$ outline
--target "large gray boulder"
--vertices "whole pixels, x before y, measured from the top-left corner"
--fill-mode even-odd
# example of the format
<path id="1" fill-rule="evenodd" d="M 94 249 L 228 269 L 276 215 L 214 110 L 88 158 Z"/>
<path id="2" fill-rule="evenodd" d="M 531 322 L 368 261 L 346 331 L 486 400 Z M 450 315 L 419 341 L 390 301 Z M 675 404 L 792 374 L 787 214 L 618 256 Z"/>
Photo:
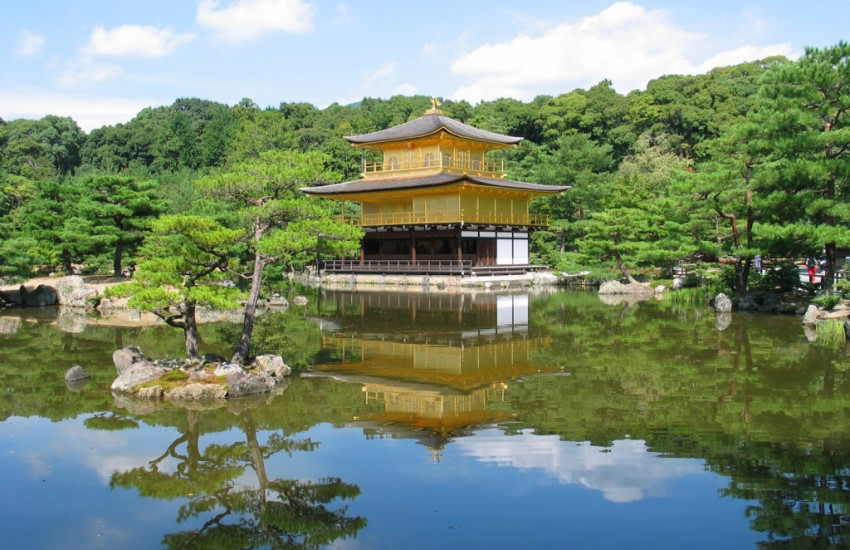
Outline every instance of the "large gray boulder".
<path id="1" fill-rule="evenodd" d="M 618 281 L 604 281 L 600 286 L 598 293 L 601 294 L 623 294 L 623 285 Z"/>
<path id="2" fill-rule="evenodd" d="M 802 323 L 806 325 L 816 325 L 820 311 L 818 307 L 814 304 L 810 304 L 807 309 L 802 319 Z"/>
<path id="3" fill-rule="evenodd" d="M 237 397 L 270 392 L 273 388 L 274 384 L 266 378 L 245 372 L 239 375 L 229 376 L 227 379 L 227 397 Z"/>
<path id="4" fill-rule="evenodd" d="M 138 346 L 128 346 L 118 350 L 113 353 L 113 362 L 119 375 L 139 365 L 155 366 L 153 361 L 145 356 Z"/>
<path id="5" fill-rule="evenodd" d="M 618 281 L 605 281 L 600 286 L 598 293 L 601 294 L 616 294 L 625 295 L 646 296 L 650 296 L 654 294 L 654 289 L 647 285 L 639 283 L 635 283 L 623 284 Z"/>
<path id="6" fill-rule="evenodd" d="M 82 277 L 73 275 L 60 278 L 56 284 L 56 288 L 58 299 L 60 305 L 68 305 L 71 300 L 71 295 L 75 292 L 85 287 L 85 283 Z"/>
<path id="7" fill-rule="evenodd" d="M 66 371 L 64 378 L 66 382 L 76 382 L 90 379 L 92 376 L 79 365 L 75 365 Z"/>
<path id="8" fill-rule="evenodd" d="M 290 376 L 292 372 L 291 367 L 285 364 L 285 363 L 280 355 L 260 355 L 255 358 L 255 362 L 260 375 L 268 377 L 279 378 Z"/>
<path id="9" fill-rule="evenodd" d="M 714 308 L 716 312 L 727 313 L 732 311 L 732 301 L 727 295 L 723 293 L 719 293 L 714 299 Z"/>
<path id="10" fill-rule="evenodd" d="M 152 363 L 138 363 L 121 373 L 113 382 L 111 388 L 114 391 L 129 393 L 135 392 L 138 386 L 158 379 L 170 371 L 171 369 L 157 366 Z"/>

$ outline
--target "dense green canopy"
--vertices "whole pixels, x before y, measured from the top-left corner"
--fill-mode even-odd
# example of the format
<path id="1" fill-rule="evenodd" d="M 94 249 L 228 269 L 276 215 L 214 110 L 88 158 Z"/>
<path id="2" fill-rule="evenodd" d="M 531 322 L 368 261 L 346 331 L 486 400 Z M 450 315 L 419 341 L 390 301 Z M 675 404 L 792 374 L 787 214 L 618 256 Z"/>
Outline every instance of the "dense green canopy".
<path id="1" fill-rule="evenodd" d="M 627 276 L 646 270 L 661 274 L 680 263 L 707 267 L 727 264 L 734 267 L 736 290 L 748 288 L 752 261 L 756 254 L 774 260 L 824 254 L 831 274 L 837 267 L 838 250 L 850 245 L 847 165 L 850 46 L 842 43 L 826 49 L 809 49 L 799 61 L 771 58 L 713 70 L 702 75 L 668 75 L 650 82 L 645 89 L 621 95 L 607 79 L 591 87 L 524 102 L 507 98 L 472 105 L 464 101 L 442 101 L 445 115 L 482 130 L 526 138 L 516 147 L 493 152 L 494 160 L 504 160 L 510 179 L 573 187 L 567 193 L 539 200 L 532 207 L 550 216 L 552 227 L 535 235 L 531 259 L 565 271 L 588 270 L 603 278 Z M 0 276 L 61 269 L 120 272 L 128 261 L 144 261 L 139 246 L 153 219 L 164 213 L 211 216 L 227 227 L 246 227 L 238 209 L 226 205 L 227 194 L 204 195 L 194 183 L 239 176 L 247 163 L 263 162 L 271 155 L 321 155 L 320 179 L 325 183 L 358 178 L 362 162 L 380 153 L 352 148 L 342 136 L 370 133 L 416 119 L 432 105 L 428 96 L 397 96 L 319 109 L 305 102 L 262 108 L 247 98 L 232 106 L 196 98 L 182 98 L 168 106 L 144 109 L 128 122 L 83 133 L 72 119 L 51 115 L 39 120 L 0 121 Z M 276 274 L 343 251 L 305 242 L 303 249 L 276 254 Z M 316 201 L 315 207 L 333 216 L 338 205 Z"/>

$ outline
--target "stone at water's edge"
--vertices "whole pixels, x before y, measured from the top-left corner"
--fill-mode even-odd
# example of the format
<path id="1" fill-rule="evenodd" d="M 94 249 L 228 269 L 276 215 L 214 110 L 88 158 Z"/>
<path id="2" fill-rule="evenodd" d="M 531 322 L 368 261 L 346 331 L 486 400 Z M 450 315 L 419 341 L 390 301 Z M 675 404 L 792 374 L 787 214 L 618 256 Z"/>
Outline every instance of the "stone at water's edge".
<path id="1" fill-rule="evenodd" d="M 638 295 L 653 295 L 656 291 L 647 285 L 638 283 L 623 284 L 615 280 L 613 281 L 606 281 L 601 284 L 597 293 L 603 295 L 607 294 Z"/>
<path id="2" fill-rule="evenodd" d="M 140 363 L 135 366 L 125 371 L 114 380 L 111 386 L 111 390 L 126 393 L 133 393 L 138 385 L 157 380 L 172 370 L 157 366 L 152 363 Z"/>
<path id="3" fill-rule="evenodd" d="M 75 365 L 66 371 L 64 378 L 66 382 L 74 382 L 91 379 L 91 375 L 87 372 L 79 365 Z"/>
<path id="4" fill-rule="evenodd" d="M 812 325 L 816 324 L 818 319 L 819 312 L 819 308 L 814 304 L 810 304 L 807 309 L 803 317 L 802 322 L 803 324 Z"/>
<path id="5" fill-rule="evenodd" d="M 119 374 L 120 375 L 141 363 L 151 364 L 154 362 L 145 356 L 144 355 L 138 346 L 130 346 L 117 350 L 113 354 L 113 362 Z"/>
<path id="6" fill-rule="evenodd" d="M 220 384 L 205 383 L 195 382 L 176 388 L 165 395 L 166 399 L 173 400 L 193 400 L 222 399 L 228 396 L 228 390 Z"/>
<path id="7" fill-rule="evenodd" d="M 270 376 L 279 378 L 289 376 L 291 375 L 291 368 L 285 364 L 281 356 L 277 355 L 260 355 L 255 358 L 255 363 L 263 376 Z"/>
<path id="8" fill-rule="evenodd" d="M 242 371 L 243 372 L 231 374 L 227 376 L 227 387 L 225 396 L 230 397 L 236 397 L 261 393 L 267 393 L 273 388 L 274 382 L 267 378 Z"/>
<path id="9" fill-rule="evenodd" d="M 714 308 L 716 312 L 727 313 L 732 311 L 732 301 L 725 293 L 719 293 L 714 299 Z"/>

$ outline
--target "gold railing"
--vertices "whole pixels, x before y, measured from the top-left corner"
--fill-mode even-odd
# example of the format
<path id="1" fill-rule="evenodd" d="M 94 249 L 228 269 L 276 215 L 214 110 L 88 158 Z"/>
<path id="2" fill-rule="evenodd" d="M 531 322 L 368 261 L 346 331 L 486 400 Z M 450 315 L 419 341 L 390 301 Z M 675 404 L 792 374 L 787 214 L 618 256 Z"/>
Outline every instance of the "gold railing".
<path id="1" fill-rule="evenodd" d="M 381 226 L 451 224 L 455 223 L 474 224 L 531 226 L 544 227 L 549 225 L 549 216 L 545 214 L 510 214 L 488 213 L 473 213 L 465 214 L 463 210 L 446 210 L 442 211 L 425 213 L 419 212 L 384 213 L 358 215 L 348 214 L 339 218 L 344 224 L 360 226 Z"/>
<path id="2" fill-rule="evenodd" d="M 373 176 L 377 174 L 384 174 L 388 175 L 422 171 L 439 171 L 463 173 L 473 173 L 480 176 L 504 178 L 504 162 L 483 161 L 478 159 L 456 158 L 449 155 L 444 155 L 431 159 L 419 159 L 411 160 L 401 159 L 395 162 L 388 160 L 377 162 L 364 162 L 363 167 L 364 176 Z"/>

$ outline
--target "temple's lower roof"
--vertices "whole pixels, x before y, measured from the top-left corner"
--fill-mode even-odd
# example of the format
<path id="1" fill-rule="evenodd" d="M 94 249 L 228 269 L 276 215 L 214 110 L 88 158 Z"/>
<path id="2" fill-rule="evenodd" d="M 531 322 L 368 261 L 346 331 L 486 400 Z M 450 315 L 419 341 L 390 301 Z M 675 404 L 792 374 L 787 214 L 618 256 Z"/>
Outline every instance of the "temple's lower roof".
<path id="1" fill-rule="evenodd" d="M 398 178 L 363 179 L 334 184 L 300 189 L 305 193 L 322 196 L 337 196 L 404 189 L 413 189 L 449 185 L 466 181 L 479 185 L 496 188 L 526 191 L 543 194 L 554 194 L 570 188 L 570 186 L 560 186 L 516 181 L 498 178 L 493 178 L 443 172 L 433 175 Z"/>

